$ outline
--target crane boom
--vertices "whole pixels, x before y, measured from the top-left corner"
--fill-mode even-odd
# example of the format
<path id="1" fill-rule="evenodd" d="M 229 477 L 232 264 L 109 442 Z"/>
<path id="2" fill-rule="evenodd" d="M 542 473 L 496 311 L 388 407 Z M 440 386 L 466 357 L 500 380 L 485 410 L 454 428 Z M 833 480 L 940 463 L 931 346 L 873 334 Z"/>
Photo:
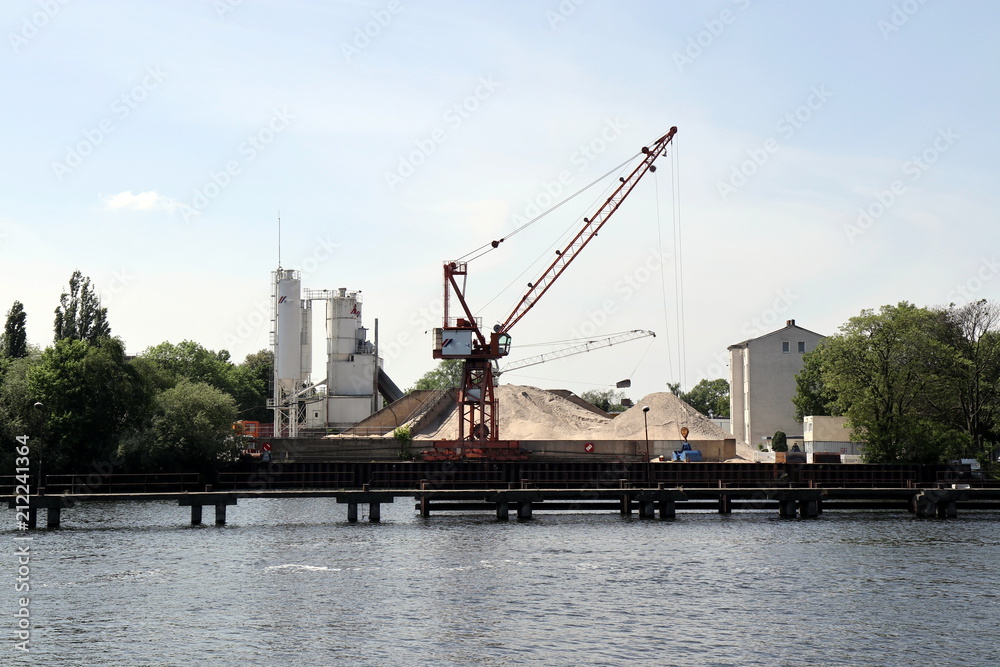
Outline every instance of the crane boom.
<path id="1" fill-rule="evenodd" d="M 605 347 L 646 337 L 655 337 L 655 332 L 644 330 L 636 330 L 601 339 L 592 340 L 573 346 L 506 364 L 503 368 L 494 372 L 494 377 L 507 372 L 543 363 L 552 360 L 578 354 Z"/>
<path id="2" fill-rule="evenodd" d="M 654 170 L 653 163 L 664 151 L 675 135 L 677 128 L 673 126 L 668 133 L 656 141 L 652 147 L 643 147 L 644 159 L 627 177 L 620 179 L 620 184 L 596 212 L 589 218 L 584 218 L 584 226 L 569 242 L 563 250 L 556 252 L 556 258 L 542 274 L 539 278 L 529 284 L 529 291 L 523 296 L 509 316 L 499 327 L 498 332 L 507 332 L 528 312 L 575 258 L 578 254 L 596 235 L 647 171 Z"/>

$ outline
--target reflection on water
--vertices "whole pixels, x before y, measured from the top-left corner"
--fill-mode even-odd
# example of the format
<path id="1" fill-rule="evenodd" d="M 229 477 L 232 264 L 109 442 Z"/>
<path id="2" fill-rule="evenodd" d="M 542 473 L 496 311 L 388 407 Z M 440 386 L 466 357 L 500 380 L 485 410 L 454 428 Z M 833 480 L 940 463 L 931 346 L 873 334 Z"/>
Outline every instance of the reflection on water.
<path id="1" fill-rule="evenodd" d="M 346 508 L 329 499 L 245 500 L 229 509 L 227 526 L 186 527 L 190 511 L 170 503 L 82 504 L 63 513 L 63 530 L 33 533 L 31 569 L 32 653 L 21 664 L 210 665 L 608 665 L 829 665 L 992 664 L 1000 661 L 994 633 L 999 609 L 1000 515 L 968 513 L 956 520 L 917 519 L 902 513 L 827 513 L 815 521 L 779 520 L 770 513 L 683 513 L 670 522 L 623 519 L 615 514 L 543 514 L 528 522 L 497 522 L 489 514 L 417 516 L 408 500 L 383 507 L 383 524 L 346 524 Z M 12 592 L 3 599 L 5 618 L 12 620 L 16 602 Z M 7 558 L 11 581 L 17 567 Z"/>

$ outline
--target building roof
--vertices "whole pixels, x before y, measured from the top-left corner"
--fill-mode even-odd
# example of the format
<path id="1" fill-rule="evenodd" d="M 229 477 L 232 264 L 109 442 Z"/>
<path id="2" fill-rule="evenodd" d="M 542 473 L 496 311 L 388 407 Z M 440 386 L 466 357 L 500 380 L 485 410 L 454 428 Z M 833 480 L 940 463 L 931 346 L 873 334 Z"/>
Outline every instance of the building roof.
<path id="1" fill-rule="evenodd" d="M 731 345 L 726 349 L 730 350 L 747 347 L 750 342 L 768 337 L 791 329 L 795 329 L 801 331 L 817 336 L 821 338 L 825 338 L 825 336 L 804 328 L 797 326 L 794 319 L 786 320 L 786 326 L 782 328 L 760 336 L 742 341 L 738 343 Z"/>

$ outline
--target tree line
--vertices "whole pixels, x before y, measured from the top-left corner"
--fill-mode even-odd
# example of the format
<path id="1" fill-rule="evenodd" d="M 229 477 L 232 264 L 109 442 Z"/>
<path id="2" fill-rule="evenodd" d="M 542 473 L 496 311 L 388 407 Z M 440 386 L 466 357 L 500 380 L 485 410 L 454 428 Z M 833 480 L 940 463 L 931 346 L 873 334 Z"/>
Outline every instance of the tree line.
<path id="1" fill-rule="evenodd" d="M 905 302 L 862 311 L 804 357 L 804 367 L 796 378 L 797 388 L 794 404 L 799 421 L 806 415 L 844 415 L 854 440 L 865 443 L 866 463 L 934 463 L 964 458 L 977 459 L 985 468 L 995 461 L 1000 434 L 1000 305 L 982 300 L 959 306 L 924 308 Z"/>
<path id="2" fill-rule="evenodd" d="M 227 350 L 212 351 L 195 342 L 160 343 L 131 358 L 126 355 L 122 340 L 112 335 L 106 308 L 101 306 L 90 280 L 75 270 L 55 310 L 53 343 L 43 349 L 27 344 L 26 313 L 19 300 L 10 308 L 0 340 L 0 464 L 3 470 L 12 470 L 15 438 L 28 434 L 33 449 L 32 467 L 44 466 L 44 474 L 88 472 L 93 463 L 113 462 L 118 469 L 131 472 L 212 471 L 237 455 L 241 446 L 231 427 L 236 419 L 271 421 L 266 404 L 274 367 L 270 350 L 250 354 L 241 364 L 233 363 Z"/>

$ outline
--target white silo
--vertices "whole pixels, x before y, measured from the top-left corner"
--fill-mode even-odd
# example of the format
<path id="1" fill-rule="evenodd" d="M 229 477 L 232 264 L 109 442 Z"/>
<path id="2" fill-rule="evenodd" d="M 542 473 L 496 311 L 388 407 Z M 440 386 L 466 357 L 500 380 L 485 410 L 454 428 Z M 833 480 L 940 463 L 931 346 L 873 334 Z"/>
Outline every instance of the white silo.
<path id="1" fill-rule="evenodd" d="M 275 321 L 275 374 L 277 399 L 277 385 L 286 391 L 291 391 L 302 378 L 302 326 L 303 320 L 301 304 L 301 286 L 300 275 L 298 271 L 280 269 L 275 272 L 276 286 Z"/>
<path id="2" fill-rule="evenodd" d="M 357 292 L 349 292 L 343 287 L 329 295 L 327 302 L 327 323 L 328 357 L 327 372 L 328 396 L 327 423 L 333 426 L 346 426 L 357 422 L 371 414 L 377 404 L 375 385 L 377 363 L 373 345 L 367 341 L 367 329 L 362 326 L 362 306 L 361 295 Z"/>

